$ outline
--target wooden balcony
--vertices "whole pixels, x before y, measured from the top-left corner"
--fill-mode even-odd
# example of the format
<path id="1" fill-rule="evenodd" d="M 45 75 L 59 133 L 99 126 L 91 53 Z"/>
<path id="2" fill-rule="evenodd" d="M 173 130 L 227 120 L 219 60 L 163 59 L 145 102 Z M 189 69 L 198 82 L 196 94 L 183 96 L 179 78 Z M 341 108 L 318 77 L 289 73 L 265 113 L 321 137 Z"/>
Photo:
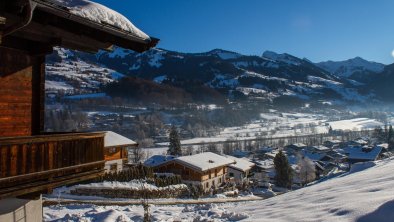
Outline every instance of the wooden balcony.
<path id="1" fill-rule="evenodd" d="M 13 197 L 41 192 L 50 191 L 52 188 L 94 178 L 101 174 L 104 168 L 104 133 L 75 133 L 71 134 L 56 134 L 25 137 L 16 137 L 0 138 L 0 198 Z"/>

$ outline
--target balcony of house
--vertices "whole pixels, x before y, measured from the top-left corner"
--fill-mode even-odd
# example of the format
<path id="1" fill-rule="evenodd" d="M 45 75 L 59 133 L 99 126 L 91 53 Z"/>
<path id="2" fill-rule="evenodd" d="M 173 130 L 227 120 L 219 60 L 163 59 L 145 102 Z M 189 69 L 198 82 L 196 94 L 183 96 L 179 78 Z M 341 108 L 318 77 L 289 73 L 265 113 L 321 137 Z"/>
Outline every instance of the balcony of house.
<path id="1" fill-rule="evenodd" d="M 76 133 L 52 134 L 23 137 L 6 137 L 0 138 L 0 199 L 10 197 L 14 197 L 28 195 L 43 192 L 47 192 L 56 187 L 91 179 L 96 177 L 103 173 L 104 167 L 104 133 L 98 132 L 94 133 Z"/>

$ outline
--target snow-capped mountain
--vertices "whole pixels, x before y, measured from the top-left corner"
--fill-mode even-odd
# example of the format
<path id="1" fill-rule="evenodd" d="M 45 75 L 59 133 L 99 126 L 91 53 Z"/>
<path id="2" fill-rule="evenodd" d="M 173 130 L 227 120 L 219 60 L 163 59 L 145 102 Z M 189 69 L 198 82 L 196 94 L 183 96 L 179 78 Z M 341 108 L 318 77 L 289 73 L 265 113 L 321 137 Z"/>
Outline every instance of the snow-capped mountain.
<path id="1" fill-rule="evenodd" d="M 71 94 L 75 94 L 99 91 L 101 86 L 122 78 L 124 75 L 106 67 L 101 64 L 99 64 L 92 62 L 88 59 L 84 59 L 84 57 L 80 57 L 80 54 L 71 50 L 60 48 L 55 48 L 54 53 L 47 57 L 46 72 L 46 83 L 45 87 L 47 91 L 62 91 L 62 93 Z"/>
<path id="2" fill-rule="evenodd" d="M 267 51 L 261 56 L 252 56 L 244 55 L 234 52 L 218 49 L 202 53 L 184 53 L 165 50 L 156 48 L 141 54 L 120 48 L 116 48 L 111 52 L 102 51 L 94 55 L 57 48 L 52 55 L 48 57 L 47 76 L 47 84 L 56 85 L 56 80 L 62 84 L 75 85 L 76 81 L 88 88 L 100 91 L 102 86 L 123 76 L 135 77 L 151 81 L 155 84 L 167 85 L 181 89 L 195 98 L 207 93 L 204 97 L 211 97 L 218 93 L 230 99 L 249 99 L 265 101 L 272 101 L 282 98 L 289 100 L 319 101 L 339 103 L 350 102 L 363 102 L 375 97 L 370 91 L 365 89 L 365 83 L 344 74 L 340 75 L 327 68 L 344 67 L 348 70 L 363 70 L 367 73 L 380 70 L 380 64 L 371 63 L 359 58 L 343 62 L 341 66 L 333 62 L 315 64 L 306 59 L 302 59 L 285 53 L 283 54 Z M 100 77 L 100 72 L 105 74 Z"/>
<path id="3" fill-rule="evenodd" d="M 383 71 L 385 66 L 383 64 L 375 62 L 365 60 L 365 59 L 358 57 L 354 57 L 356 58 L 346 60 L 344 61 L 328 61 L 324 62 L 316 63 L 316 65 L 325 70 L 333 74 L 334 75 L 342 77 L 357 78 L 363 75 L 371 73 L 369 72 L 379 73 Z"/>

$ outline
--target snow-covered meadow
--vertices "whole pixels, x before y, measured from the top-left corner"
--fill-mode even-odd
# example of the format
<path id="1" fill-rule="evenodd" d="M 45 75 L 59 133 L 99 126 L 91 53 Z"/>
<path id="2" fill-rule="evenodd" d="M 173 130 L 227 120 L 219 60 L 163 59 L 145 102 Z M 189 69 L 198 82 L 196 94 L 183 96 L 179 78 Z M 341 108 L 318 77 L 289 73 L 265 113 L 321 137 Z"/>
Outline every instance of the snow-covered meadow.
<path id="1" fill-rule="evenodd" d="M 294 136 L 299 136 L 324 133 L 328 132 L 330 125 L 333 130 L 360 130 L 373 129 L 378 126 L 383 126 L 384 124 L 376 120 L 367 118 L 357 118 L 335 121 L 329 121 L 327 116 L 319 114 L 297 113 L 281 113 L 271 109 L 270 112 L 260 114 L 260 118 L 242 126 L 232 127 L 228 127 L 221 130 L 217 135 L 208 137 L 201 137 L 182 140 L 180 144 L 189 145 L 201 143 L 220 142 L 224 142 L 228 140 L 250 140 L 263 137 L 268 138 L 274 138 Z M 158 145 L 164 146 L 169 143 L 158 143 Z"/>

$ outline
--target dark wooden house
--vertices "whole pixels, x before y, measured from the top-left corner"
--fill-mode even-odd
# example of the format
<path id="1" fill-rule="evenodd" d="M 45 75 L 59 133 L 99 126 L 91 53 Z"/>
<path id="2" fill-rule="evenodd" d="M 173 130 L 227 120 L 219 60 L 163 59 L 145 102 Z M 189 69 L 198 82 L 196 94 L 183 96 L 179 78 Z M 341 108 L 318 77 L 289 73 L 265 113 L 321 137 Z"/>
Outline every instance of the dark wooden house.
<path id="1" fill-rule="evenodd" d="M 147 50 L 157 45 L 158 39 L 148 37 L 144 38 L 115 25 L 89 19 L 75 14 L 67 7 L 59 5 L 60 1 L 44 0 L 0 0 L 0 7 L 0 200 L 6 198 L 38 195 L 55 187 L 93 178 L 104 171 L 104 132 L 48 134 L 44 132 L 44 114 L 45 56 L 52 52 L 54 45 L 93 53 L 99 50 L 110 50 L 114 45 L 140 52 Z"/>

